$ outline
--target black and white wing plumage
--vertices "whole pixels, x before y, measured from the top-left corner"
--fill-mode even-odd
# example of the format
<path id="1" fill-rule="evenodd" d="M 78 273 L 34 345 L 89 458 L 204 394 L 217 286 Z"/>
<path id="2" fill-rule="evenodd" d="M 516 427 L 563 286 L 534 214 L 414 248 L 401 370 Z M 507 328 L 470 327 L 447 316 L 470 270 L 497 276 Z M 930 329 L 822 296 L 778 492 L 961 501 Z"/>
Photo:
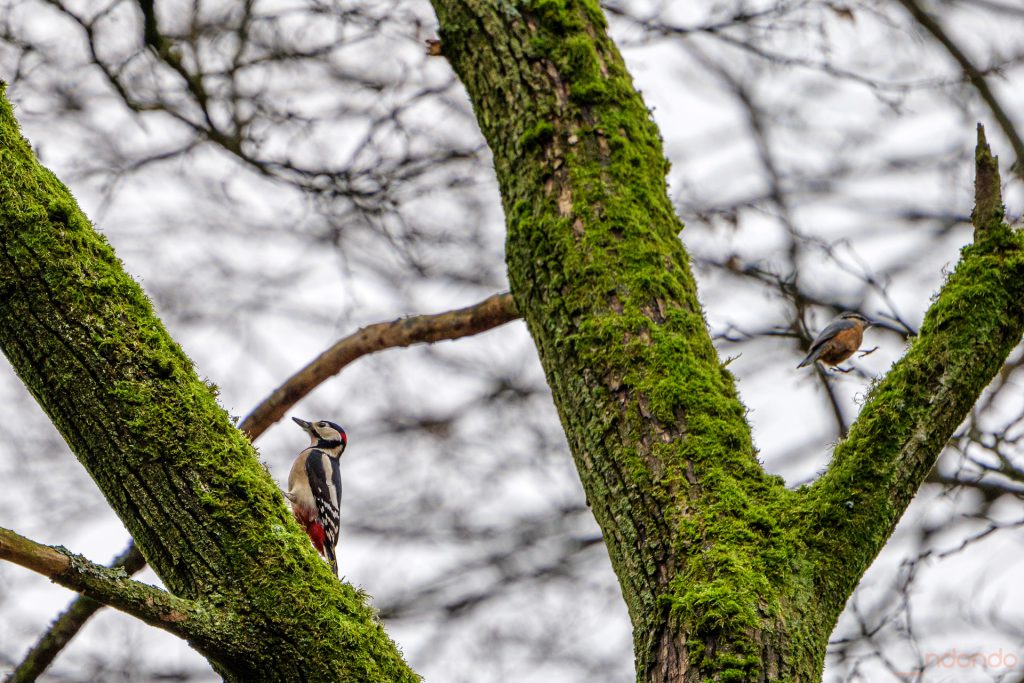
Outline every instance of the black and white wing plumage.
<path id="1" fill-rule="evenodd" d="M 340 527 L 340 507 L 342 491 L 339 463 L 339 459 L 330 457 L 327 453 L 318 449 L 311 449 L 306 461 L 307 475 L 317 508 L 317 513 L 325 534 L 324 550 L 334 572 L 338 574 L 338 568 L 335 550 L 338 542 Z"/>

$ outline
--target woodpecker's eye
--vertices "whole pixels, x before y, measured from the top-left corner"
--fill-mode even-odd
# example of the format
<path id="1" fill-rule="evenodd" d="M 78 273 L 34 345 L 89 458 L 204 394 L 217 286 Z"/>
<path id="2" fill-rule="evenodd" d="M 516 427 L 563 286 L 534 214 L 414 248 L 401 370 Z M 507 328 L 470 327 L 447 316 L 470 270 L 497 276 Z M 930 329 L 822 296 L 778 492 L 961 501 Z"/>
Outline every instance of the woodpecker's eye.
<path id="1" fill-rule="evenodd" d="M 322 427 L 326 427 L 327 425 L 328 424 L 324 421 L 320 421 L 322 422 L 318 422 L 317 426 Z"/>

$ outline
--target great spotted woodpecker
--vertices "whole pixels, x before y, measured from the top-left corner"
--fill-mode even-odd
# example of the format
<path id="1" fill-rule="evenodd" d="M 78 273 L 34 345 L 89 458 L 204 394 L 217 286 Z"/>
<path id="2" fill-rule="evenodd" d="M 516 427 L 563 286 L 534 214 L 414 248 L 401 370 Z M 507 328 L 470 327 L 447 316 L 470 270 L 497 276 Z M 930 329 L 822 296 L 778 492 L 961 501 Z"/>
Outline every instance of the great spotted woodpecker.
<path id="1" fill-rule="evenodd" d="M 339 460 L 347 445 L 347 435 L 339 425 L 328 421 L 309 422 L 293 417 L 294 421 L 308 433 L 312 443 L 298 455 L 292 466 L 289 476 L 286 498 L 290 501 L 295 518 L 305 529 L 317 551 L 327 559 L 336 575 L 338 571 L 335 549 L 338 542 L 340 525 L 340 507 L 342 488 L 340 477 Z"/>

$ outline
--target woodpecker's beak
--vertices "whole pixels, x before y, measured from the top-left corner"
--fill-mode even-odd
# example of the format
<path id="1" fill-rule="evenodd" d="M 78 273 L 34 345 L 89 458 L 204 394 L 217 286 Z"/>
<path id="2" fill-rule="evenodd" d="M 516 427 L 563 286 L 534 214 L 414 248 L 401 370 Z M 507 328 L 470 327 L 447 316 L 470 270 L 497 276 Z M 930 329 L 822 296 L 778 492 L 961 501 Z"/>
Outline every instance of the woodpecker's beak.
<path id="1" fill-rule="evenodd" d="M 313 426 L 311 422 L 305 421 L 296 417 L 292 417 L 292 420 L 301 427 L 309 434 L 312 436 L 316 436 Z"/>

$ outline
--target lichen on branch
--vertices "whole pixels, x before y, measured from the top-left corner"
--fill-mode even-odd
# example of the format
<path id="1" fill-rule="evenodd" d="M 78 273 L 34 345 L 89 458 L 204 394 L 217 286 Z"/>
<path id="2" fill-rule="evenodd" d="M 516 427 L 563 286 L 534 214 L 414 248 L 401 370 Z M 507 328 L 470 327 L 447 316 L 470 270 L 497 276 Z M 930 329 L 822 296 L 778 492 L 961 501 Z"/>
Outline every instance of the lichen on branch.
<path id="1" fill-rule="evenodd" d="M 201 650 L 231 633 L 238 626 L 232 614 L 210 607 L 200 607 L 192 601 L 179 598 L 161 589 L 131 579 L 123 569 L 106 567 L 92 562 L 63 548 L 39 544 L 10 530 L 0 528 L 0 559 L 9 561 L 41 574 L 58 584 L 75 591 L 98 602 L 118 609 L 151 625 L 174 634 L 193 643 Z"/>

